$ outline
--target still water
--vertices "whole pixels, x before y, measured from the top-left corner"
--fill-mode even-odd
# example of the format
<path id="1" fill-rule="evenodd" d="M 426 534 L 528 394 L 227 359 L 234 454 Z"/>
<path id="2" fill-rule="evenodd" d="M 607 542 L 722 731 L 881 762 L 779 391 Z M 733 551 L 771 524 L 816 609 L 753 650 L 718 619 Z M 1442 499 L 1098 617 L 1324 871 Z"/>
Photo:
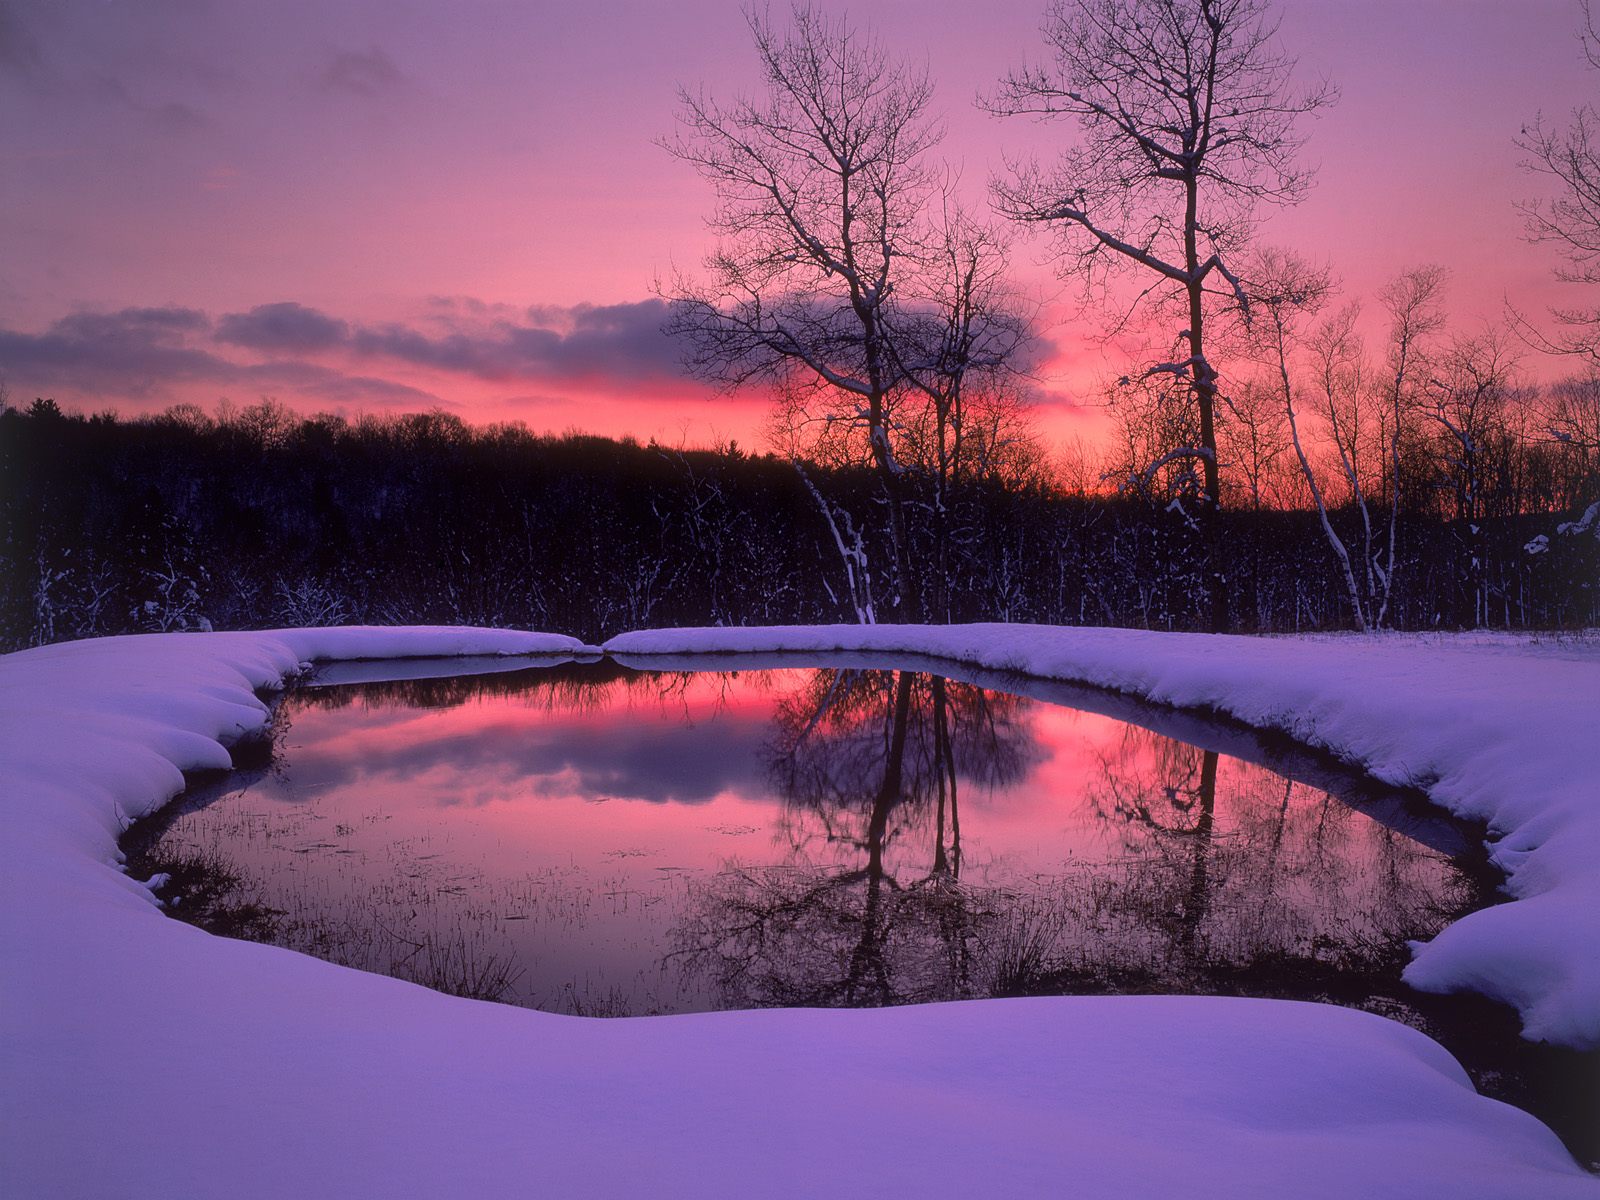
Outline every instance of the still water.
<path id="1" fill-rule="evenodd" d="M 1003 995 L 1105 991 L 1295 994 L 1352 1001 L 1395 990 L 1407 938 L 1424 938 L 1481 899 L 1459 860 L 1472 844 L 1459 828 L 1314 766 L 1287 770 L 1247 734 L 1100 697 L 1100 713 L 1071 705 L 1093 694 L 1003 679 L 950 678 L 902 664 L 813 659 L 752 670 L 636 671 L 611 661 L 389 682 L 318 682 L 291 690 L 278 707 L 272 761 L 197 789 L 144 832 L 137 853 L 173 876 L 177 908 L 216 928 L 463 994 L 569 1013 L 614 1016 L 777 1005 L 866 1006 Z"/>

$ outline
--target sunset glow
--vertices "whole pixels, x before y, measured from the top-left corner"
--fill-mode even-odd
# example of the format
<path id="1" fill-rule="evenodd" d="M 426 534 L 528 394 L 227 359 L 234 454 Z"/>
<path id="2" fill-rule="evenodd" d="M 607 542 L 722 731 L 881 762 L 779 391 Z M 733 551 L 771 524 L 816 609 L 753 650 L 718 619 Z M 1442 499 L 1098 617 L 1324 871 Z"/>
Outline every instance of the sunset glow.
<path id="1" fill-rule="evenodd" d="M 302 411 L 384 412 L 442 407 L 474 422 L 520 420 L 537 430 L 577 429 L 672 442 L 759 444 L 769 401 L 757 388 L 726 397 L 683 375 L 652 285 L 676 266 L 693 269 L 709 243 L 702 222 L 713 200 L 696 176 L 653 143 L 671 132 L 678 85 L 729 94 L 753 82 L 747 34 L 736 3 L 699 1 L 683 5 L 481 6 L 404 13 L 369 4 L 22 6 L 0 18 L 0 374 L 14 402 L 51 395 L 68 407 L 150 413 L 177 402 L 247 404 L 271 395 Z M 1317 189 L 1301 208 L 1271 219 L 1262 236 L 1332 265 L 1349 299 L 1367 299 L 1397 270 L 1425 261 L 1451 268 L 1451 315 L 1464 326 L 1500 317 L 1507 302 L 1536 315 L 1563 298 L 1550 250 L 1524 243 L 1515 202 L 1541 194 L 1541 181 L 1518 169 L 1517 130 L 1541 112 L 1563 120 L 1589 88 L 1569 3 L 1288 1 L 1281 38 L 1305 79 L 1331 78 L 1343 99 L 1308 127 L 1307 160 L 1321 163 Z M 1072 136 L 1068 125 L 994 120 L 971 103 L 1008 69 L 1039 58 L 1041 4 L 882 4 L 861 12 L 895 52 L 927 60 L 949 131 L 940 152 L 961 169 L 961 188 L 978 203 L 1008 155 L 1054 152 Z M 1041 307 L 1040 429 L 1053 440 L 1101 431 L 1096 385 L 1122 364 L 1096 342 L 1051 268 L 1048 240 L 1019 246 L 1015 273 Z M 1525 370 L 1549 377 L 1563 368 L 1530 354 Z"/>
<path id="2" fill-rule="evenodd" d="M 0 832 L 0 1197 L 279 1200 L 286 1196 L 995 1197 L 1600 1200 L 1600 738 L 1600 0 L 405 0 L 0 0 Z"/>

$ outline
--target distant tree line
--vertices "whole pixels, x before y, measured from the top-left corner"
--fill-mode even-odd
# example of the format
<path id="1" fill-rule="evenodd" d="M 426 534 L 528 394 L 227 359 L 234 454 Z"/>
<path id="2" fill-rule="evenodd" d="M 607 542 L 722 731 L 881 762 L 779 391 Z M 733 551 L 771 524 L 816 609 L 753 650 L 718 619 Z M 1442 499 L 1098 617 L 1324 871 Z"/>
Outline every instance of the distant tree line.
<path id="1" fill-rule="evenodd" d="M 1553 336 L 1513 311 L 1499 328 L 1447 329 L 1442 267 L 1409 267 L 1378 294 L 1384 344 L 1368 349 L 1354 302 L 1335 309 L 1332 273 L 1257 240 L 1260 216 L 1305 195 L 1300 124 L 1336 99 L 1328 84 L 1298 87 L 1269 0 L 1065 0 L 1046 15 L 1042 64 L 1009 74 L 982 105 L 997 115 L 1063 120 L 1074 136 L 1054 162 L 1015 161 L 991 187 L 1003 216 L 1053 234 L 1063 277 L 1079 282 L 1106 335 L 1141 330 L 1148 341 L 1104 396 L 1116 433 L 1109 445 L 1046 454 L 1028 422 L 1038 314 L 1009 281 L 1010 232 L 960 203 L 956 169 L 934 157 L 942 129 L 926 70 L 893 55 L 872 35 L 797 2 L 781 27 L 763 10 L 746 16 L 764 86 L 739 98 L 684 90 L 675 134 L 662 143 L 712 185 L 715 246 L 700 270 L 662 284 L 691 371 L 724 387 L 765 386 L 777 400 L 768 455 L 536 434 L 517 424 L 473 428 L 442 412 L 383 418 L 298 417 L 272 400 L 210 414 L 188 405 L 142 420 L 65 415 L 48 399 L 0 416 L 0 645 L 15 647 L 111 632 L 354 622 L 449 622 L 544 628 L 594 640 L 642 625 L 996 620 L 1245 631 L 1351 628 L 1572 627 L 1600 619 L 1600 308 L 1557 310 Z M 1527 236 L 1562 251 L 1564 280 L 1600 283 L 1599 116 L 1584 105 L 1566 126 L 1534 123 L 1517 142 L 1559 194 L 1523 207 Z M 1562 384 L 1533 386 L 1517 363 L 1525 349 L 1565 356 L 1578 372 Z M 1600 68 L 1600 41 L 1586 5 L 1582 46 Z"/>
<path id="2" fill-rule="evenodd" d="M 65 414 L 47 400 L 0 412 L 0 644 L 5 650 L 104 633 L 347 623 L 464 623 L 553 630 L 595 641 L 632 627 L 859 621 L 862 597 L 891 591 L 897 572 L 880 478 L 870 466 L 794 460 L 739 449 L 693 450 L 584 436 L 541 437 L 518 425 L 471 426 L 443 412 L 379 418 L 299 417 L 273 401 L 208 414 L 190 405 L 140 419 Z M 909 560 L 943 573 L 911 620 L 998 620 L 1199 630 L 1212 623 L 1207 554 L 1178 498 L 1155 486 L 1107 489 L 1100 467 L 1054 464 L 1021 438 L 954 479 L 907 468 L 901 497 Z M 1460 484 L 1458 456 L 1438 457 L 1442 441 L 1405 446 L 1387 624 L 1397 627 L 1573 627 L 1600 622 L 1600 477 L 1595 448 L 1519 434 L 1537 423 L 1521 416 L 1486 429 L 1470 487 Z M 1268 503 L 1260 490 L 1254 503 L 1223 509 L 1220 545 L 1230 628 L 1247 632 L 1353 628 L 1347 585 L 1316 511 Z M 1355 546 L 1370 523 L 1350 489 L 1325 493 L 1327 527 Z M 1571 408 L 1570 388 L 1551 392 Z M 1383 504 L 1381 481 L 1367 499 Z"/>
<path id="3" fill-rule="evenodd" d="M 1055 565 L 1080 580 L 1047 590 L 1037 560 L 979 554 L 990 610 L 1152 624 L 1193 624 L 1196 578 L 1205 585 L 1209 630 L 1327 624 L 1323 576 L 1332 571 L 1346 622 L 1357 628 L 1560 620 L 1571 596 L 1526 602 L 1533 577 L 1564 580 L 1562 562 L 1588 554 L 1523 527 L 1531 515 L 1570 512 L 1558 536 L 1600 533 L 1595 481 L 1600 445 L 1600 317 L 1588 309 L 1558 312 L 1555 342 L 1514 311 L 1498 329 L 1446 330 L 1440 304 L 1448 272 L 1431 264 L 1404 269 L 1376 297 L 1387 324 L 1380 354 L 1362 344 L 1357 300 L 1329 313 L 1333 274 L 1257 238 L 1263 214 L 1303 200 L 1313 173 L 1298 162 L 1305 121 L 1338 99 L 1331 83 L 1299 85 L 1270 0 L 1062 0 L 1043 19 L 1044 59 L 1007 75 L 980 105 L 996 115 L 1065 122 L 1070 138 L 1052 163 L 1017 158 L 990 185 L 999 214 L 1052 235 L 1062 278 L 1077 282 L 1102 334 L 1146 338 L 1104 397 L 1118 430 L 1114 448 L 1081 455 L 1072 482 L 1085 494 L 1116 486 L 1122 503 L 1045 505 L 1033 527 L 992 532 L 1003 543 L 1041 537 L 1056 544 Z M 891 54 L 872 32 L 794 0 L 785 25 L 754 9 L 746 16 L 764 88 L 730 99 L 684 89 L 669 151 L 698 170 L 716 196 L 708 223 L 717 238 L 698 276 L 678 274 L 664 289 L 692 371 L 731 388 L 761 382 L 778 394 L 777 440 L 794 456 L 875 471 L 892 573 L 873 595 L 858 594 L 866 572 L 850 569 L 857 618 L 953 619 L 964 528 L 951 506 L 974 492 L 972 460 L 1000 448 L 1029 459 L 1026 404 L 1038 318 L 1008 281 L 1009 232 L 959 204 L 955 170 L 934 157 L 942 133 L 926 68 Z M 1563 249 L 1573 282 L 1596 283 L 1595 118 L 1586 106 L 1567 131 L 1536 124 L 1519 140 L 1531 167 L 1563 185 L 1560 198 L 1523 208 L 1528 237 Z M 1531 389 L 1518 372 L 1519 349 L 1578 357 L 1583 375 L 1557 388 Z M 1264 534 L 1268 507 L 1312 513 L 1323 562 Z M 1097 513 L 1094 526 L 1061 528 L 1067 510 Z M 1599 66 L 1593 19 L 1585 19 L 1584 51 Z M 847 562 L 860 548 L 836 538 Z"/>

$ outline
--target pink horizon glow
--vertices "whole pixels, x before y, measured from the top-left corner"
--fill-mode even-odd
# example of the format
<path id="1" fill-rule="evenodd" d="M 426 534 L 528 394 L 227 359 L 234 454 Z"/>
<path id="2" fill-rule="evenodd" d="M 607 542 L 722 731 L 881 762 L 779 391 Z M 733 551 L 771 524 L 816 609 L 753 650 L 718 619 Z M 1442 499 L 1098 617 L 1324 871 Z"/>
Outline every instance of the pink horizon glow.
<path id="1" fill-rule="evenodd" d="M 754 82 L 739 6 L 717 2 L 395 11 L 359 0 L 329 5 L 304 1 L 267 8 L 164 5 L 38 8 L 0 24 L 0 262 L 0 371 L 14 403 L 49 394 L 68 407 L 150 413 L 177 402 L 249 404 L 269 394 L 302 411 L 375 412 L 444 408 L 475 422 L 522 420 L 538 431 L 581 430 L 672 442 L 761 444 L 769 400 L 757 389 L 727 397 L 679 374 L 672 349 L 652 341 L 651 284 L 704 253 L 708 188 L 651 142 L 671 131 L 678 84 L 729 94 Z M 1320 163 L 1319 185 L 1303 207 L 1269 220 L 1262 236 L 1333 266 L 1348 298 L 1367 301 L 1369 338 L 1380 337 L 1374 293 L 1398 269 L 1430 261 L 1451 267 L 1450 313 L 1464 330 L 1499 318 L 1507 301 L 1532 314 L 1575 299 L 1553 278 L 1554 252 L 1524 243 L 1514 202 L 1544 193 L 1545 183 L 1518 170 L 1517 131 L 1541 112 L 1558 124 L 1596 91 L 1576 40 L 1578 9 L 1564 0 L 1510 6 L 1488 0 L 1347 1 L 1284 0 L 1282 40 L 1306 79 L 1328 76 L 1342 88 L 1341 103 L 1307 126 L 1306 161 Z M 1008 152 L 1049 152 L 1070 138 L 1069 125 L 991 120 L 970 103 L 1005 71 L 1040 57 L 1041 0 L 982 7 L 895 0 L 861 13 L 894 51 L 927 59 L 949 130 L 943 147 L 975 200 Z M 1017 278 L 1045 309 L 1038 427 L 1051 443 L 1102 434 L 1096 386 L 1122 364 L 1069 319 L 1071 307 L 1040 238 L 1018 244 Z M 230 341 L 218 335 L 268 305 L 296 305 L 306 321 L 278 340 Z M 1528 354 L 1529 374 L 1554 378 L 1567 366 Z M 308 337 L 319 317 L 336 335 Z"/>

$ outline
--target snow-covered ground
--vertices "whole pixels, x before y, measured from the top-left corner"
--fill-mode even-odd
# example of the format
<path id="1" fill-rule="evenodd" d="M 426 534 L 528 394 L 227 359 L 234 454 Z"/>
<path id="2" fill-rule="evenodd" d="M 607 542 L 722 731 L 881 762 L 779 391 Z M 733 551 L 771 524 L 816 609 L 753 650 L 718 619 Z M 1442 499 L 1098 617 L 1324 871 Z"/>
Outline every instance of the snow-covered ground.
<path id="1" fill-rule="evenodd" d="M 1495 839 L 1492 856 L 1517 900 L 1469 915 L 1417 950 L 1405 979 L 1422 990 L 1475 990 L 1517 1007 L 1527 1037 L 1586 1048 L 1600 1045 L 1600 640 L 1484 634 L 1255 638 L 1015 625 L 879 626 L 638 631 L 613 638 L 604 649 L 625 658 L 693 652 L 872 650 L 932 654 L 993 669 L 1080 681 L 1171 705 L 1209 709 L 1327 750 L 1392 784 L 1416 786 L 1454 814 L 1487 823 Z"/>
<path id="2" fill-rule="evenodd" d="M 163 917 L 147 889 L 118 870 L 116 840 L 127 821 L 155 809 L 182 788 L 182 770 L 228 765 L 224 743 L 261 729 L 268 711 L 255 695 L 307 659 L 579 652 L 572 639 L 495 631 L 350 629 L 120 638 L 52 646 L 0 658 L 0 818 L 11 853 L 0 876 L 0 1192 L 8 1196 L 642 1195 L 990 1194 L 1559 1197 L 1600 1195 L 1550 1132 L 1526 1114 L 1476 1095 L 1454 1060 L 1423 1035 L 1353 1010 L 1285 1002 L 1175 997 L 990 1001 L 882 1011 L 766 1011 L 599 1022 L 460 1000 L 266 946 L 218 939 Z M 1600 805 L 1596 799 L 1600 649 L 1506 638 L 1246 639 L 1004 626 L 655 631 L 625 635 L 607 647 L 628 655 L 755 649 L 908 651 L 1114 687 L 1161 702 L 1206 706 L 1329 748 L 1391 781 L 1417 783 L 1452 810 L 1492 821 L 1517 900 L 1460 921 L 1420 951 L 1410 973 L 1422 986 L 1479 988 L 1518 1005 L 1532 1034 L 1587 1045 L 1600 1039 Z"/>

